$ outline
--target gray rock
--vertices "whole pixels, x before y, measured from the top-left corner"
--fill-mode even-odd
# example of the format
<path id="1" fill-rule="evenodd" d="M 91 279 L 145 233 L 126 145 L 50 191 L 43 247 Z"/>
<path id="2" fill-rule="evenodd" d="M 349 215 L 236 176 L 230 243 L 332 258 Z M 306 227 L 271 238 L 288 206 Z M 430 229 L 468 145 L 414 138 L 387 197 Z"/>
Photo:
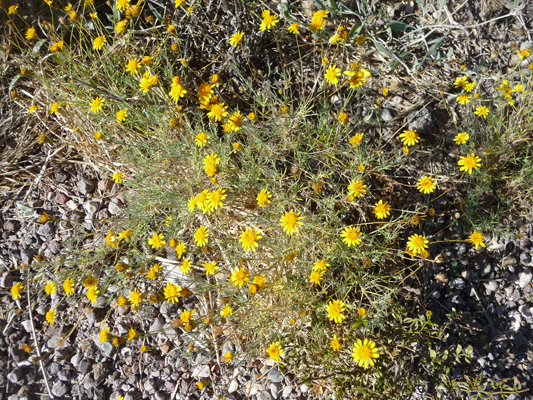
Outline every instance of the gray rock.
<path id="1" fill-rule="evenodd" d="M 49 365 L 48 370 L 50 374 L 50 375 L 54 376 L 57 375 L 57 374 L 61 367 L 59 367 L 61 366 L 57 363 L 54 362 Z"/>
<path id="2" fill-rule="evenodd" d="M 277 400 L 279 396 L 280 396 L 282 388 L 282 385 L 279 383 L 272 383 L 270 387 L 272 397 Z"/>
<path id="3" fill-rule="evenodd" d="M 91 368 L 91 362 L 87 360 L 82 360 L 79 364 L 78 370 L 83 374 L 87 374 Z"/>
<path id="4" fill-rule="evenodd" d="M 389 108 L 383 108 L 382 110 L 381 117 L 384 122 L 388 122 L 395 118 L 398 114 L 396 110 Z"/>
<path id="5" fill-rule="evenodd" d="M 110 202 L 108 206 L 109 213 L 112 215 L 119 215 L 122 211 L 119 205 L 113 202 Z"/>
<path id="6" fill-rule="evenodd" d="M 40 225 L 38 229 L 37 230 L 37 234 L 41 236 L 43 236 L 47 238 L 52 238 L 55 233 L 55 227 L 53 223 L 54 222 L 47 222 L 44 224 Z"/>
<path id="7" fill-rule="evenodd" d="M 308 393 L 306 392 L 310 389 L 309 388 L 306 384 L 302 384 L 300 387 L 301 394 L 302 393 Z"/>
<path id="8" fill-rule="evenodd" d="M 101 345 L 101 349 L 105 356 L 109 358 L 113 354 L 114 350 L 114 347 L 108 340 Z"/>
<path id="9" fill-rule="evenodd" d="M 208 378 L 210 375 L 210 370 L 209 365 L 197 365 L 194 369 L 191 376 L 194 378 L 196 377 L 203 378 Z"/>
<path id="10" fill-rule="evenodd" d="M 14 370 L 7 375 L 8 380 L 13 383 L 16 384 L 20 384 L 22 380 L 21 381 L 22 373 L 22 369 L 20 368 L 15 368 Z"/>
<path id="11" fill-rule="evenodd" d="M 92 180 L 83 177 L 77 182 L 77 187 L 81 194 L 86 195 L 94 190 L 94 184 Z"/>
<path id="12" fill-rule="evenodd" d="M 83 206 L 89 216 L 90 215 L 94 215 L 97 211 L 100 205 L 100 203 L 93 201 L 88 201 L 83 204 Z"/>
<path id="13" fill-rule="evenodd" d="M 64 396 L 68 392 L 68 388 L 66 384 L 64 383 L 65 382 L 59 381 L 55 383 L 52 388 L 52 394 L 60 398 Z"/>
<path id="14" fill-rule="evenodd" d="M 270 392 L 265 390 L 266 391 L 262 391 L 257 395 L 257 399 L 260 400 L 271 400 L 273 399 L 271 394 Z"/>
<path id="15" fill-rule="evenodd" d="M 524 269 L 519 275 L 519 285 L 522 289 L 526 286 L 532 281 L 533 277 L 533 275 L 530 269 Z"/>
<path id="16" fill-rule="evenodd" d="M 29 333 L 32 332 L 32 325 L 30 320 L 26 320 L 22 322 L 22 325 L 25 331 Z"/>
<path id="17" fill-rule="evenodd" d="M 78 203 L 77 203 L 73 200 L 68 200 L 65 205 L 66 205 L 67 209 L 71 210 L 72 211 L 76 210 L 78 207 Z"/>
<path id="18" fill-rule="evenodd" d="M 531 263 L 532 259 L 530 254 L 525 252 L 524 252 L 520 254 L 520 262 L 522 265 L 531 266 Z"/>
<path id="19" fill-rule="evenodd" d="M 495 291 L 499 288 L 499 284 L 497 281 L 493 280 L 484 283 L 486 290 L 487 294 L 491 294 L 490 293 Z"/>
<path id="20" fill-rule="evenodd" d="M 80 353 L 76 353 L 71 359 L 70 361 L 72 365 L 76 368 L 77 368 L 82 358 L 82 355 Z"/>
<path id="21" fill-rule="evenodd" d="M 64 381 L 68 381 L 71 379 L 72 375 L 72 374 L 71 370 L 62 369 L 58 371 L 57 376 L 59 380 Z"/>
<path id="22" fill-rule="evenodd" d="M 162 330 L 163 327 L 165 322 L 163 318 L 162 317 L 157 317 L 149 328 L 149 332 L 152 333 L 156 333 Z"/>
<path id="23" fill-rule="evenodd" d="M 275 367 L 271 369 L 268 374 L 268 381 L 276 383 L 283 382 L 284 378 L 284 375 L 280 373 L 277 367 Z"/>
<path id="24" fill-rule="evenodd" d="M 232 379 L 232 380 L 228 388 L 228 393 L 230 394 L 238 390 L 239 385 L 237 379 Z"/>

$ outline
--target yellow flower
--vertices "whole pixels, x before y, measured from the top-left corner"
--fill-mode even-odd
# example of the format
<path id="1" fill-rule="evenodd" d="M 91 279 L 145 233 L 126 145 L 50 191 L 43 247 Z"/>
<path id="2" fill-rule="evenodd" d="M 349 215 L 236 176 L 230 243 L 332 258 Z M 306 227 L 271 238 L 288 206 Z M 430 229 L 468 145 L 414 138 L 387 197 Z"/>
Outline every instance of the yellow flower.
<path id="1" fill-rule="evenodd" d="M 226 304 L 222 310 L 221 312 L 221 316 L 224 318 L 228 316 L 234 315 L 231 307 L 227 304 Z"/>
<path id="2" fill-rule="evenodd" d="M 102 132 L 96 131 L 93 137 L 98 140 L 98 139 L 102 139 L 103 135 L 100 133 Z"/>
<path id="3" fill-rule="evenodd" d="M 24 287 L 22 283 L 23 282 L 17 282 L 13 284 L 11 289 L 11 293 L 13 300 L 16 300 L 21 298 L 21 293 Z"/>
<path id="4" fill-rule="evenodd" d="M 8 10 L 8 14 L 11 15 L 16 14 L 18 11 L 18 6 L 14 5 L 10 5 L 12 6 L 9 6 Z"/>
<path id="5" fill-rule="evenodd" d="M 359 198 L 366 194 L 367 193 L 366 189 L 367 185 L 364 185 L 362 181 L 360 180 L 356 180 L 354 181 L 352 180 L 348 187 L 350 195 L 354 196 L 354 198 Z"/>
<path id="6" fill-rule="evenodd" d="M 147 71 L 143 75 L 139 84 L 140 89 L 145 95 L 147 91 L 149 91 L 153 86 L 157 85 L 158 81 L 158 76 L 156 75 L 151 75 L 151 73 Z"/>
<path id="7" fill-rule="evenodd" d="M 124 175 L 121 171 L 117 171 L 115 172 L 114 172 L 112 177 L 115 183 L 117 184 L 122 183 L 124 176 Z"/>
<path id="8" fill-rule="evenodd" d="M 51 51 L 54 52 L 58 52 L 62 51 L 64 46 L 64 42 L 63 41 L 60 41 L 53 43 L 50 48 Z"/>
<path id="9" fill-rule="evenodd" d="M 186 274 L 188 274 L 190 271 L 192 265 L 189 259 L 189 257 L 188 257 L 186 258 L 185 258 L 181 266 L 180 267 L 180 271 Z"/>
<path id="10" fill-rule="evenodd" d="M 119 235 L 120 240 L 125 239 L 132 236 L 134 232 L 131 230 L 125 229 L 127 230 L 122 231 Z"/>
<path id="11" fill-rule="evenodd" d="M 142 64 L 147 65 L 151 64 L 154 57 L 150 56 L 145 56 L 141 61 Z"/>
<path id="12" fill-rule="evenodd" d="M 335 351 L 339 351 L 341 348 L 342 347 L 339 339 L 338 339 L 335 334 L 331 342 L 330 343 L 330 347 Z"/>
<path id="13" fill-rule="evenodd" d="M 182 290 L 181 286 L 175 285 L 170 282 L 166 282 L 168 283 L 164 289 L 164 295 L 167 301 L 168 302 L 172 302 L 173 304 L 178 301 L 179 301 L 179 297 L 181 296 L 181 290 Z"/>
<path id="14" fill-rule="evenodd" d="M 343 111 L 342 111 L 338 114 L 337 119 L 341 124 L 346 125 L 348 121 L 348 114 Z"/>
<path id="15" fill-rule="evenodd" d="M 429 239 L 428 241 L 425 236 L 414 234 L 408 238 L 407 247 L 409 252 L 411 252 L 415 254 L 421 254 L 424 250 L 428 248 Z"/>
<path id="16" fill-rule="evenodd" d="M 518 84 L 520 85 L 515 85 L 512 90 L 512 92 L 521 92 L 523 91 L 524 85 L 522 84 Z"/>
<path id="17" fill-rule="evenodd" d="M 356 133 L 351 139 L 350 137 L 349 143 L 354 147 L 355 147 L 359 146 L 362 142 L 364 134 L 365 133 Z"/>
<path id="18" fill-rule="evenodd" d="M 244 32 L 238 32 L 234 34 L 233 34 L 229 40 L 230 44 L 231 45 L 235 47 L 242 42 L 242 39 L 244 35 Z"/>
<path id="19" fill-rule="evenodd" d="M 194 236 L 194 240 L 197 247 L 203 247 L 207 245 L 209 235 L 208 230 L 205 226 L 201 226 L 195 233 Z"/>
<path id="20" fill-rule="evenodd" d="M 467 95 L 468 94 L 460 94 L 456 99 L 457 102 L 462 105 L 466 105 L 466 104 L 470 103 L 472 97 Z"/>
<path id="21" fill-rule="evenodd" d="M 226 364 L 227 363 L 231 362 L 232 358 L 233 360 L 234 355 L 230 352 L 227 352 L 223 355 L 225 359 Z"/>
<path id="22" fill-rule="evenodd" d="M 90 110 L 95 113 L 96 113 L 100 112 L 102 108 L 105 101 L 106 100 L 100 97 L 97 97 L 93 99 L 90 106 Z"/>
<path id="23" fill-rule="evenodd" d="M 199 99 L 206 100 L 211 98 L 212 96 L 214 84 L 206 83 L 202 83 L 199 87 L 198 94 L 197 94 Z"/>
<path id="24" fill-rule="evenodd" d="M 457 78 L 456 79 L 454 83 L 454 84 L 456 88 L 460 87 L 464 87 L 468 82 L 468 78 L 466 76 L 462 76 Z"/>
<path id="25" fill-rule="evenodd" d="M 226 117 L 228 113 L 225 108 L 225 106 L 223 102 L 218 102 L 220 103 L 214 104 L 211 108 L 211 109 L 207 115 L 210 120 L 220 121 L 222 117 Z"/>
<path id="26" fill-rule="evenodd" d="M 363 68 L 357 71 L 345 71 L 344 74 L 350 77 L 349 78 L 348 82 L 350 83 L 350 88 L 354 89 L 363 86 L 372 75 L 371 74 L 367 69 Z"/>
<path id="27" fill-rule="evenodd" d="M 283 354 L 283 349 L 278 341 L 270 345 L 266 351 L 271 360 L 278 362 L 281 361 L 281 357 Z"/>
<path id="28" fill-rule="evenodd" d="M 207 262 L 204 263 L 204 266 L 206 270 L 206 275 L 210 275 L 209 274 L 213 275 L 215 274 L 215 270 L 218 270 L 219 268 L 217 265 L 216 261 L 213 261 L 209 263 Z"/>
<path id="29" fill-rule="evenodd" d="M 269 29 L 274 28 L 275 24 L 279 22 L 278 16 L 275 14 L 271 14 L 269 10 L 264 10 L 262 13 L 263 20 L 260 26 L 260 31 L 265 31 L 265 29 Z"/>
<path id="30" fill-rule="evenodd" d="M 206 134 L 204 132 L 200 132 L 199 134 L 195 136 L 195 142 L 198 147 L 201 148 L 207 143 L 207 141 L 210 137 Z"/>
<path id="31" fill-rule="evenodd" d="M 316 285 L 319 285 L 322 277 L 323 273 L 322 273 L 318 271 L 312 271 L 309 277 L 309 282 L 311 282 Z"/>
<path id="32" fill-rule="evenodd" d="M 488 115 L 490 110 L 485 106 L 481 106 L 477 107 L 475 112 L 474 113 L 479 116 L 482 117 L 486 118 Z"/>
<path id="33" fill-rule="evenodd" d="M 117 10 L 125 10 L 129 7 L 130 3 L 130 0 L 117 0 L 116 2 L 116 6 Z"/>
<path id="34" fill-rule="evenodd" d="M 354 226 L 349 226 L 344 228 L 340 236 L 344 239 L 341 240 L 349 246 L 347 247 L 350 247 L 358 244 L 361 243 L 362 239 L 360 238 L 362 234 L 359 228 L 355 228 Z"/>
<path id="35" fill-rule="evenodd" d="M 470 82 L 465 84 L 464 88 L 467 92 L 471 92 L 476 86 L 475 82 Z"/>
<path id="36" fill-rule="evenodd" d="M 175 28 L 176 29 L 174 25 L 172 24 L 170 24 L 167 28 L 167 32 L 170 33 L 171 33 L 175 32 Z"/>
<path id="37" fill-rule="evenodd" d="M 223 203 L 222 202 L 227 196 L 225 193 L 225 189 L 220 188 L 213 191 L 209 192 L 206 199 L 208 212 L 211 213 L 212 211 L 216 211 L 218 208 L 223 207 Z"/>
<path id="38" fill-rule="evenodd" d="M 134 327 L 130 327 L 129 332 L 128 330 L 128 335 L 127 340 L 129 341 L 134 339 L 138 334 L 133 328 Z"/>
<path id="39" fill-rule="evenodd" d="M 259 207 L 263 207 L 271 203 L 270 199 L 272 196 L 271 192 L 266 189 L 262 189 L 258 195 L 257 196 L 256 201 L 257 199 L 257 204 Z"/>
<path id="40" fill-rule="evenodd" d="M 171 87 L 171 91 L 169 93 L 170 97 L 173 99 L 174 103 L 178 102 L 180 98 L 184 97 L 187 93 L 187 89 L 186 91 L 183 86 L 179 83 L 174 84 L 174 82 Z"/>
<path id="41" fill-rule="evenodd" d="M 366 167 L 362 164 L 361 163 L 358 167 L 358 169 L 360 172 L 364 172 L 365 168 Z"/>
<path id="42" fill-rule="evenodd" d="M 185 3 L 185 0 L 175 0 L 175 8 L 177 8 L 181 6 L 181 5 Z"/>
<path id="43" fill-rule="evenodd" d="M 519 55 L 519 59 L 521 60 L 530 56 L 531 54 L 531 50 L 528 48 L 523 48 L 525 49 L 517 50 L 517 52 Z"/>
<path id="44" fill-rule="evenodd" d="M 184 324 L 188 324 L 192 322 L 193 318 L 193 313 L 195 312 L 194 308 L 192 311 L 185 310 L 181 313 L 180 318 L 180 319 Z"/>
<path id="45" fill-rule="evenodd" d="M 369 37 L 362 35 L 356 38 L 356 42 L 359 46 L 360 45 L 364 44 L 365 40 Z"/>
<path id="46" fill-rule="evenodd" d="M 221 159 L 215 153 L 211 153 L 205 157 L 203 161 L 204 169 L 205 173 L 209 176 L 213 176 L 215 175 L 217 171 L 217 167 L 216 167 L 219 163 Z M 197 198 L 197 202 L 198 204 L 198 200 Z"/>
<path id="47" fill-rule="evenodd" d="M 89 275 L 85 280 L 83 285 L 87 288 L 89 288 L 93 286 L 96 286 L 98 282 L 97 277 L 96 279 L 93 275 Z"/>
<path id="48" fill-rule="evenodd" d="M 90 17 L 93 19 L 97 19 L 97 12 L 95 11 L 91 13 L 90 12 Z M 50 2 L 53 0 L 49 0 Z M 46 1 L 48 0 L 44 0 Z"/>
<path id="49" fill-rule="evenodd" d="M 292 235 L 296 232 L 297 234 L 299 231 L 298 225 L 303 225 L 303 222 L 301 222 L 302 217 L 300 215 L 300 211 L 295 214 L 293 209 L 291 209 L 290 212 L 286 212 L 280 219 L 280 223 L 283 228 L 284 232 L 288 235 Z"/>
<path id="50" fill-rule="evenodd" d="M 299 28 L 299 24 L 297 23 L 293 23 L 288 27 L 288 31 L 293 34 L 298 34 Z"/>
<path id="51" fill-rule="evenodd" d="M 41 223 L 45 223 L 49 221 L 53 221 L 53 217 L 49 216 L 46 212 L 42 212 L 44 213 L 38 218 L 38 221 Z"/>
<path id="52" fill-rule="evenodd" d="M 326 310 L 328 313 L 328 318 L 333 321 L 337 323 L 342 323 L 342 320 L 346 318 L 342 313 L 345 309 L 345 303 L 339 300 L 333 300 L 326 306 Z"/>
<path id="53" fill-rule="evenodd" d="M 162 240 L 165 238 L 163 233 L 159 234 L 155 232 L 153 232 L 153 237 L 148 239 L 148 244 L 151 245 L 152 249 L 161 248 L 165 246 L 166 242 Z"/>
<path id="54" fill-rule="evenodd" d="M 484 238 L 482 233 L 475 230 L 474 230 L 470 236 L 469 235 L 468 242 L 469 242 L 474 245 L 477 251 L 479 246 L 486 247 L 485 243 L 483 241 Z"/>
<path id="55" fill-rule="evenodd" d="M 103 48 L 105 44 L 105 38 L 104 36 L 100 36 L 100 37 L 95 38 L 93 42 L 93 49 L 95 50 L 99 50 Z"/>
<path id="56" fill-rule="evenodd" d="M 50 109 L 50 113 L 53 114 L 57 114 L 58 110 L 59 110 L 60 104 L 56 102 L 55 102 L 51 105 Z"/>
<path id="57" fill-rule="evenodd" d="M 337 85 L 338 83 L 338 79 L 341 75 L 341 70 L 334 64 L 333 64 L 325 71 L 324 76 L 324 78 L 328 84 L 329 85 Z"/>
<path id="58" fill-rule="evenodd" d="M 25 35 L 28 40 L 31 40 L 37 37 L 36 31 L 35 28 L 31 27 L 32 28 L 28 28 Z"/>
<path id="59" fill-rule="evenodd" d="M 248 270 L 243 267 L 236 267 L 232 272 L 232 274 L 230 278 L 230 281 L 234 283 L 235 287 L 236 286 L 242 287 L 245 283 L 249 281 L 249 274 Z"/>
<path id="60" fill-rule="evenodd" d="M 481 166 L 481 159 L 473 153 L 470 155 L 467 153 L 466 157 L 461 156 L 459 162 L 458 160 L 458 165 L 461 166 L 460 171 L 465 171 L 469 173 L 467 174 L 471 174 L 473 169 L 478 169 L 479 166 Z"/>
<path id="61" fill-rule="evenodd" d="M 121 32 L 125 31 L 128 25 L 128 20 L 125 19 L 120 21 L 115 25 L 114 30 L 117 32 Z"/>
<path id="62" fill-rule="evenodd" d="M 126 66 L 126 71 L 129 72 L 133 77 L 135 73 L 140 66 L 141 64 L 139 60 L 139 59 L 134 58 L 134 59 L 129 60 L 127 65 Z"/>
<path id="63" fill-rule="evenodd" d="M 131 291 L 128 297 L 129 301 L 136 307 L 138 306 L 142 298 L 142 296 L 140 292 L 139 292 L 137 288 L 136 288 L 132 291 Z"/>
<path id="64" fill-rule="evenodd" d="M 50 309 L 46 314 L 46 316 L 45 317 L 47 322 L 51 325 L 53 325 L 57 314 L 55 309 Z"/>
<path id="65" fill-rule="evenodd" d="M 204 190 L 196 196 L 195 201 L 195 206 L 199 208 L 203 213 L 205 213 L 209 210 L 208 201 L 207 201 L 209 193 L 207 190 Z"/>
<path id="66" fill-rule="evenodd" d="M 74 281 L 70 278 L 67 278 L 63 284 L 63 288 L 67 296 L 73 295 L 75 287 Z"/>
<path id="67" fill-rule="evenodd" d="M 32 105 L 31 107 L 30 105 L 29 112 L 30 113 L 32 113 L 36 111 L 39 107 L 38 105 Z"/>
<path id="68" fill-rule="evenodd" d="M 237 151 L 243 150 L 242 149 L 242 147 L 240 143 L 236 142 L 234 143 L 233 143 L 232 147 Z"/>
<path id="69" fill-rule="evenodd" d="M 364 342 L 358 339 L 354 346 L 352 350 L 352 357 L 355 363 L 358 363 L 360 368 L 363 364 L 366 369 L 369 365 L 373 367 L 374 363 L 373 358 L 379 358 L 379 350 L 375 347 L 375 343 L 372 341 L 364 338 Z"/>
<path id="70" fill-rule="evenodd" d="M 378 219 L 383 219 L 390 215 L 390 211 L 391 207 L 388 203 L 388 202 L 383 203 L 380 199 L 379 202 L 375 204 L 375 206 L 372 212 L 375 214 Z"/>
<path id="71" fill-rule="evenodd" d="M 51 281 L 47 281 L 45 287 L 45 292 L 47 295 L 51 295 L 56 293 L 57 289 L 55 283 Z"/>
<path id="72" fill-rule="evenodd" d="M 263 238 L 259 234 L 259 232 L 252 228 L 248 227 L 242 232 L 239 242 L 241 242 L 243 249 L 247 252 L 251 251 L 254 252 L 258 246 L 257 240 Z"/>
<path id="73" fill-rule="evenodd" d="M 116 117 L 118 123 L 121 123 L 126 119 L 127 115 L 127 111 L 126 109 L 122 109 L 117 112 Z"/>
<path id="74" fill-rule="evenodd" d="M 183 242 L 179 242 L 176 246 L 175 251 L 176 249 L 176 256 L 178 259 L 181 258 L 182 254 L 186 251 L 186 247 L 184 243 Z"/>
<path id="75" fill-rule="evenodd" d="M 366 309 L 361 307 L 361 308 L 358 309 L 358 313 L 361 317 L 362 316 L 366 315 Z"/>
<path id="76" fill-rule="evenodd" d="M 106 328 L 102 328 L 99 334 L 99 338 L 101 343 L 102 343 L 106 342 L 109 338 L 109 332 L 110 328 L 108 327 L 104 327 Z"/>
<path id="77" fill-rule="evenodd" d="M 323 273 L 327 271 L 327 267 L 331 266 L 330 265 L 326 260 L 320 260 L 315 262 L 313 267 L 313 271 L 317 271 L 321 273 Z"/>
<path id="78" fill-rule="evenodd" d="M 433 192 L 435 190 L 436 186 L 435 181 L 434 183 L 434 178 L 426 176 L 422 176 L 418 181 L 418 190 L 423 193 L 425 194 L 429 194 Z"/>
<path id="79" fill-rule="evenodd" d="M 419 142 L 420 136 L 416 133 L 416 129 L 412 129 L 410 130 L 404 130 L 402 134 L 399 135 L 403 144 L 407 146 L 412 146 Z"/>
<path id="80" fill-rule="evenodd" d="M 470 137 L 468 133 L 464 132 L 463 133 L 459 133 L 455 136 L 454 140 L 456 144 L 466 144 Z"/>
<path id="81" fill-rule="evenodd" d="M 86 295 L 88 300 L 90 300 L 92 304 L 96 303 L 97 297 L 100 292 L 96 287 L 97 286 L 90 286 L 87 291 L 87 293 Z"/>

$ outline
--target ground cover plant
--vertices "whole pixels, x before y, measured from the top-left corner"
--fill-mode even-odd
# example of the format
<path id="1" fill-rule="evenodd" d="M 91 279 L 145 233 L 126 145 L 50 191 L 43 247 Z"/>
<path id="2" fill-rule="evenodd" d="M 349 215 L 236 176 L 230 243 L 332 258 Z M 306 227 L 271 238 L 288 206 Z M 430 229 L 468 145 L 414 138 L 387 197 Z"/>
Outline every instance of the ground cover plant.
<path id="1" fill-rule="evenodd" d="M 451 243 L 466 243 L 471 254 L 484 251 L 486 239 L 503 230 L 502 222 L 512 215 L 529 216 L 532 186 L 530 49 L 525 46 L 515 48 L 516 64 L 497 76 L 481 66 L 452 65 L 449 78 L 432 95 L 444 128 L 438 134 L 424 127 L 424 119 L 435 119 L 424 103 L 408 108 L 405 116 L 387 116 L 388 104 L 407 95 L 391 87 L 391 77 L 402 72 L 416 80 L 428 60 L 441 66 L 449 60 L 439 50 L 442 40 L 426 36 L 431 46 L 424 57 L 412 44 L 414 27 L 388 17 L 380 5 L 353 5 L 331 2 L 265 4 L 258 2 L 201 3 L 176 0 L 175 4 L 121 0 L 107 4 L 87 0 L 73 4 L 47 0 L 41 16 L 30 25 L 15 4 L 2 3 L 11 35 L 3 51 L 10 59 L 10 97 L 42 121 L 55 121 L 37 139 L 48 152 L 65 145 L 77 150 L 92 170 L 113 180 L 127 206 L 120 214 L 79 231 L 95 245 L 76 246 L 53 261 L 39 256 L 29 265 L 19 265 L 9 294 L 22 315 L 50 297 L 45 323 L 52 326 L 70 309 L 82 317 L 97 304 L 140 315 L 148 305 L 166 303 L 174 307 L 174 328 L 192 344 L 209 349 L 220 365 L 241 357 L 295 372 L 311 385 L 316 396 L 370 398 L 404 396 L 443 385 L 458 396 L 492 397 L 522 392 L 520 382 L 489 382 L 481 376 L 454 377 L 450 371 L 470 363 L 474 354 L 472 345 L 447 342 L 447 321 L 435 321 L 430 308 L 408 300 L 407 283 L 419 278 L 430 264 L 441 263 L 443 247 Z M 123 335 L 106 318 L 97 331 L 98 342 L 120 347 L 131 341 L 139 354 L 156 350 L 151 333 L 133 326 Z M 35 220 L 36 224 L 52 224 L 60 218 L 42 211 Z M 212 7 L 224 8 L 226 20 L 210 21 Z M 390 49 L 404 39 L 416 50 L 402 52 Z M 469 228 L 451 239 L 445 232 L 460 224 Z M 24 349 L 43 360 L 38 341 Z M 220 351 L 230 341 L 234 351 Z M 447 315 L 452 321 L 457 310 L 449 309 Z"/>

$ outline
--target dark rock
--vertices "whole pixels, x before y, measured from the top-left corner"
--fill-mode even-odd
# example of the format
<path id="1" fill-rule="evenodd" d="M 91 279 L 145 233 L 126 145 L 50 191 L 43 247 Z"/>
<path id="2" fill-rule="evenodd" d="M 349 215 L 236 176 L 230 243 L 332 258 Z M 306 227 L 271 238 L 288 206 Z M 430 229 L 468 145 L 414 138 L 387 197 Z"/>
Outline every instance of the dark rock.
<path id="1" fill-rule="evenodd" d="M 12 274 L 9 272 L 4 272 L 0 277 L 0 287 L 5 288 L 11 288 L 14 282 L 14 278 Z"/>
<path id="2" fill-rule="evenodd" d="M 260 400 L 273 400 L 273 398 L 270 392 L 271 391 L 262 391 L 257 395 L 257 399 Z"/>
<path id="3" fill-rule="evenodd" d="M 63 171 L 56 171 L 54 175 L 55 180 L 59 183 L 63 183 L 67 181 L 67 178 L 68 180 L 70 176 L 67 172 Z"/>
<path id="4" fill-rule="evenodd" d="M 21 379 L 23 374 L 21 373 L 23 372 L 21 368 L 15 368 L 14 370 L 7 374 L 7 378 L 11 383 L 16 384 L 20 384 L 22 383 L 22 379 Z"/>
<path id="5" fill-rule="evenodd" d="M 91 180 L 83 177 L 78 181 L 77 186 L 78 189 L 81 194 L 86 195 L 94 190 L 94 182 Z"/>
<path id="6" fill-rule="evenodd" d="M 87 374 L 91 368 L 91 362 L 87 360 L 83 360 L 79 363 L 78 370 L 83 374 Z"/>
<path id="7" fill-rule="evenodd" d="M 64 205 L 70 198 L 66 195 L 64 193 L 58 192 L 55 195 L 55 202 L 61 205 Z"/>
<path id="8" fill-rule="evenodd" d="M 58 379 L 60 379 L 62 381 L 69 381 L 72 377 L 72 371 L 69 369 L 62 369 L 57 372 Z"/>
<path id="9" fill-rule="evenodd" d="M 109 179 L 103 179 L 98 182 L 98 189 L 103 192 L 109 191 L 112 189 L 113 185 L 113 181 Z"/>
<path id="10" fill-rule="evenodd" d="M 520 254 L 520 263 L 523 265 L 530 266 L 531 264 L 532 258 L 531 260 L 531 255 L 525 252 L 524 252 Z"/>
<path id="11" fill-rule="evenodd" d="M 21 250 L 20 254 L 21 256 L 21 262 L 24 264 L 31 264 L 35 255 L 37 254 L 37 251 L 35 249 L 27 248 L 29 249 Z"/>
<path id="12" fill-rule="evenodd" d="M 418 134 L 425 134 L 430 132 L 434 126 L 435 122 L 435 116 L 433 110 L 427 107 L 426 107 L 418 111 L 413 112 L 407 116 L 407 121 L 411 121 L 409 124 L 409 129 L 415 129 Z"/>
<path id="13" fill-rule="evenodd" d="M 48 367 L 48 370 L 50 374 L 50 375 L 54 376 L 57 375 L 57 374 L 61 367 L 59 364 L 54 362 L 55 363 L 51 363 Z"/>

